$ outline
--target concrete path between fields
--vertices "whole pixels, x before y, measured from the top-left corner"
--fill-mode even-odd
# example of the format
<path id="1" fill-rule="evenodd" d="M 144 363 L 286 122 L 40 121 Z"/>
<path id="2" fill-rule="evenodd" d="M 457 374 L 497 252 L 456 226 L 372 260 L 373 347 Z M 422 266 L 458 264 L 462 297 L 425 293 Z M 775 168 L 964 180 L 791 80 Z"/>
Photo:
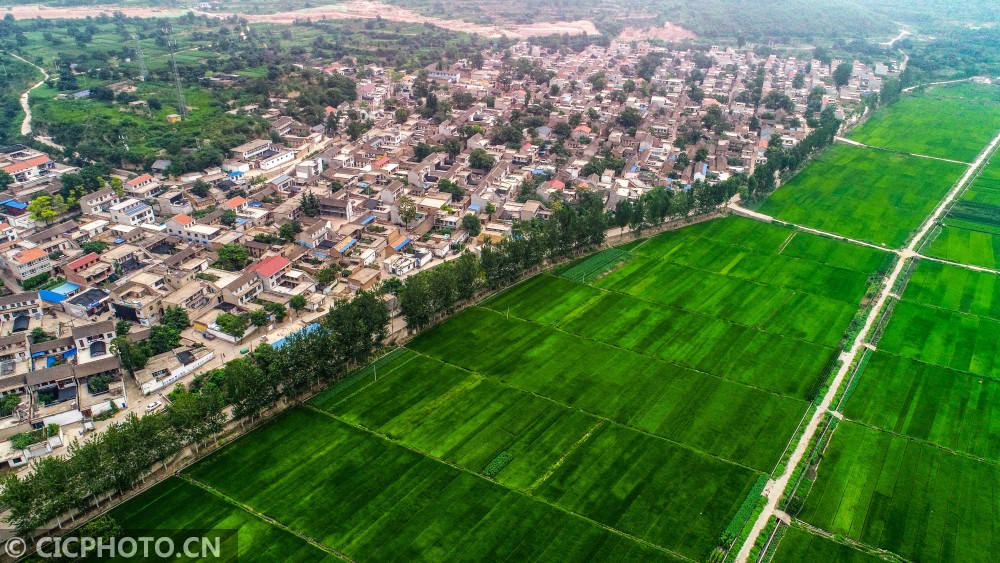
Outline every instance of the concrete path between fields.
<path id="1" fill-rule="evenodd" d="M 995 152 L 1000 140 L 999 132 L 983 150 L 965 173 L 925 220 L 906 246 L 898 251 L 900 258 L 886 280 L 865 321 L 821 403 L 806 427 L 785 467 L 784 473 L 776 479 L 767 494 L 767 502 L 735 559 L 739 563 L 746 563 L 753 547 L 771 517 L 776 514 L 778 502 L 782 496 L 795 469 L 799 464 L 838 392 L 858 354 L 865 349 L 866 338 L 880 316 L 883 308 L 906 264 L 911 259 L 920 257 L 915 250 L 937 222 L 954 199 L 961 193 L 983 164 Z"/>

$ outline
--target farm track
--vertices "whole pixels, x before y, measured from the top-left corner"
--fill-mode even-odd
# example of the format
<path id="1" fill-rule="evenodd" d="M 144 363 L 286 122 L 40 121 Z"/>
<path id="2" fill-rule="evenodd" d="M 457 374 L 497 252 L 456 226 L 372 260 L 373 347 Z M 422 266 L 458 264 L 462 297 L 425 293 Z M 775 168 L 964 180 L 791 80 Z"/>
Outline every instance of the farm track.
<path id="1" fill-rule="evenodd" d="M 908 153 L 904 151 L 898 151 L 881 147 L 866 144 L 843 137 L 836 136 L 835 141 L 854 146 L 891 152 L 896 152 L 910 156 L 964 165 L 965 166 L 971 166 L 972 163 L 951 159 L 920 154 L 912 153 Z"/>
<path id="2" fill-rule="evenodd" d="M 922 257 L 916 250 L 957 196 L 961 193 L 1000 144 L 1000 133 L 997 133 L 953 187 L 926 218 L 905 247 L 893 251 L 901 257 L 885 280 L 866 320 L 850 349 L 843 357 L 843 362 L 821 403 L 807 426 L 790 458 L 783 473 L 765 489 L 768 501 L 735 559 L 740 563 L 747 563 L 749 555 L 759 536 L 776 510 L 778 502 L 786 489 L 795 469 L 801 461 L 826 414 L 832 411 L 831 406 L 859 354 L 867 349 L 866 340 L 874 325 L 882 316 L 883 308 L 890 297 L 897 280 L 912 259 L 918 259 Z M 771 221 L 771 217 L 739 207 L 738 201 L 730 202 L 730 208 L 746 216 L 760 220 Z"/>

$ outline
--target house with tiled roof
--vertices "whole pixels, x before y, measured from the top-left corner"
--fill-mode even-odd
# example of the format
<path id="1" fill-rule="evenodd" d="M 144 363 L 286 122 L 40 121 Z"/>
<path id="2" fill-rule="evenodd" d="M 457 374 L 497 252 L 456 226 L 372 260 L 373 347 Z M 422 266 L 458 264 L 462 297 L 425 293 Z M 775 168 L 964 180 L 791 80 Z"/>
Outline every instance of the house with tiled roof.
<path id="1" fill-rule="evenodd" d="M 126 194 L 137 199 L 143 199 L 153 197 L 156 191 L 160 188 L 160 184 L 154 177 L 149 174 L 143 174 L 135 178 L 128 180 L 124 183 L 124 189 Z"/>
<path id="2" fill-rule="evenodd" d="M 34 247 L 25 249 L 12 249 L 2 255 L 4 269 L 19 282 L 52 271 L 52 265 L 47 253 L 41 247 Z"/>

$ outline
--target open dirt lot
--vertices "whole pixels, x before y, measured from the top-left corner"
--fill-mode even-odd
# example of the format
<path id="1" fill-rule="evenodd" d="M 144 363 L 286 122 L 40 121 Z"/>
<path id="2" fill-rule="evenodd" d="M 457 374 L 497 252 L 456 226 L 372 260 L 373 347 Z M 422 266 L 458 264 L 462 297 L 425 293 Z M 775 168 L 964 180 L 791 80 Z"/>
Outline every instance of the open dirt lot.
<path id="1" fill-rule="evenodd" d="M 544 22 L 522 25 L 481 25 L 463 21 L 423 16 L 411 10 L 395 7 L 377 1 L 354 0 L 343 3 L 328 5 L 304 10 L 267 14 L 243 15 L 252 22 L 290 23 L 297 19 L 310 18 L 314 20 L 331 19 L 368 19 L 378 17 L 388 20 L 416 23 L 430 23 L 446 29 L 494 37 L 503 35 L 518 38 L 556 34 L 598 34 L 597 29 L 591 21 L 582 20 L 565 22 Z M 18 19 L 40 17 L 49 19 L 94 17 L 102 13 L 120 11 L 129 17 L 167 17 L 186 13 L 185 9 L 171 9 L 106 6 L 78 7 L 48 7 L 36 5 L 14 6 L 8 12 Z M 225 12 L 212 12 L 207 15 L 226 17 L 234 14 Z"/>

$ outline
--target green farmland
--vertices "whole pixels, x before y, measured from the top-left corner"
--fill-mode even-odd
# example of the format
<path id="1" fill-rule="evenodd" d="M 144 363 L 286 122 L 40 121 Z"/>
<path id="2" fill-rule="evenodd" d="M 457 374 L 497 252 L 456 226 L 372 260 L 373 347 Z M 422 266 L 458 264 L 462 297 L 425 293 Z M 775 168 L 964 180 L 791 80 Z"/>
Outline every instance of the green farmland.
<path id="1" fill-rule="evenodd" d="M 876 548 L 888 550 L 914 561 L 989 561 L 1000 545 L 1000 536 L 992 532 L 1000 523 L 1000 501 L 991 491 L 1000 485 L 1000 466 L 996 462 L 1000 446 L 1000 366 L 994 362 L 1000 331 L 1000 286 L 996 275 L 923 260 L 913 273 L 875 351 L 856 377 L 843 410 L 845 420 L 838 428 L 818 470 L 818 476 L 798 517 L 810 524 Z"/>
<path id="2" fill-rule="evenodd" d="M 775 553 L 772 561 L 779 563 L 823 562 L 854 563 L 874 563 L 882 560 L 881 558 L 859 551 L 851 547 L 817 535 L 812 534 L 795 527 L 790 527 L 786 531 L 778 549 Z"/>
<path id="3" fill-rule="evenodd" d="M 902 246 L 910 232 L 917 228 L 966 170 L 963 165 L 867 148 L 840 144 L 830 148 L 816 158 L 813 163 L 776 191 L 760 207 L 761 212 L 786 221 L 869 242 L 894 247 Z"/>
<path id="4" fill-rule="evenodd" d="M 357 560 L 380 560 L 395 556 L 426 560 L 541 559 L 702 560 L 708 557 L 760 478 L 773 472 L 837 353 L 838 345 L 873 276 L 887 265 L 890 254 L 747 219 L 727 218 L 668 233 L 528 279 L 424 333 L 365 373 L 349 388 L 334 387 L 186 470 L 186 478 L 218 492 L 232 518 L 261 514 L 338 554 Z M 132 503 L 122 508 L 153 522 L 159 510 L 156 502 Z M 257 523 L 260 534 L 283 534 Z"/>
<path id="5" fill-rule="evenodd" d="M 926 248 L 926 254 L 956 262 L 995 269 L 1000 268 L 1000 207 L 1000 159 L 993 157 L 983 169 L 969 188 L 964 191 L 959 201 L 950 209 L 934 239 Z"/>
<path id="6" fill-rule="evenodd" d="M 1000 511 L 1000 498 L 991 492 L 1000 486 L 1000 467 L 914 440 L 845 421 L 838 428 L 820 466 L 819 477 L 799 518 L 834 533 L 842 534 L 871 546 L 892 551 L 912 561 L 939 561 L 988 562 L 1000 549 L 1000 536 L 995 533 Z"/>
<path id="7" fill-rule="evenodd" d="M 970 84 L 930 87 L 926 91 L 905 97 L 892 106 L 878 111 L 862 126 L 849 134 L 853 140 L 869 145 L 899 151 L 967 162 L 971 163 L 1000 127 L 1000 94 L 995 87 Z"/>

